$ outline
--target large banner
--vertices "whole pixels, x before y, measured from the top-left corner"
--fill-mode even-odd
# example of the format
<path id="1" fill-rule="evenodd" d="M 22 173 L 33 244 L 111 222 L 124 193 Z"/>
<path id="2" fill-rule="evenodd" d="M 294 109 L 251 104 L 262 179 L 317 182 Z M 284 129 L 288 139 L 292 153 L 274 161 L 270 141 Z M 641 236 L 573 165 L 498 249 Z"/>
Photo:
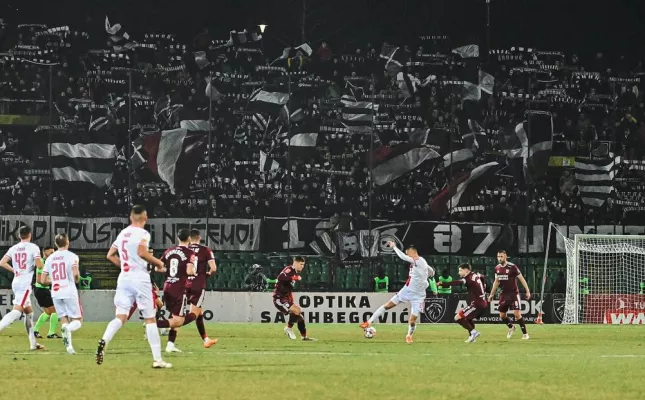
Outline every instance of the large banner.
<path id="1" fill-rule="evenodd" d="M 368 319 L 377 308 L 388 301 L 394 293 L 295 293 L 295 302 L 302 308 L 304 317 L 308 323 L 338 323 L 357 324 Z M 222 322 L 285 323 L 285 316 L 273 306 L 272 293 L 240 292 L 206 292 L 203 304 L 205 320 L 212 322 Z M 454 323 L 454 316 L 459 310 L 467 305 L 466 294 L 455 294 L 444 297 L 428 298 L 420 321 L 426 323 Z M 107 322 L 114 318 L 114 290 L 79 291 L 86 321 L 95 322 Z M 527 321 L 533 322 L 542 306 L 544 312 L 543 319 L 545 323 L 561 323 L 565 297 L 557 295 L 545 295 L 543 303 L 537 300 L 522 301 L 522 313 Z M 406 303 L 386 312 L 379 320 L 379 323 L 408 323 L 409 314 Z M 0 290 L 0 318 L 12 309 L 13 294 L 8 290 Z M 494 301 L 478 321 L 485 323 L 499 323 L 497 300 Z M 168 317 L 166 310 L 162 310 L 162 317 Z"/>
<path id="2" fill-rule="evenodd" d="M 635 294 L 590 294 L 581 296 L 581 305 L 584 311 L 582 323 L 626 324 L 634 324 L 638 325 L 645 324 L 645 295 Z"/>
<path id="3" fill-rule="evenodd" d="M 110 247 L 120 231 L 130 224 L 126 218 L 84 218 L 62 217 L 32 216 L 15 216 L 0 216 L 0 247 L 10 247 L 18 241 L 18 230 L 23 224 L 31 227 L 34 242 L 41 246 L 50 245 L 54 236 L 58 233 L 64 232 L 70 236 L 70 248 L 75 249 L 99 249 L 104 250 Z M 176 243 L 176 236 L 179 229 L 185 228 L 201 230 L 203 239 L 208 238 L 210 247 L 215 250 L 232 251 L 259 251 L 261 219 L 210 219 L 207 230 L 206 219 L 175 218 L 159 219 L 151 218 L 145 228 L 151 233 L 151 247 L 158 249 L 165 249 Z"/>

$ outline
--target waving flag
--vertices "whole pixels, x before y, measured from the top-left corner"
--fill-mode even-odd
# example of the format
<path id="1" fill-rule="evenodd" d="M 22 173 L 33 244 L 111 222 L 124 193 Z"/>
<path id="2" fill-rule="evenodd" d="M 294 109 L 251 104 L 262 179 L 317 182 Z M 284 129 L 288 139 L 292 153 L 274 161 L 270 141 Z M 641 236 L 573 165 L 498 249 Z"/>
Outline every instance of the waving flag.
<path id="1" fill-rule="evenodd" d="M 384 185 L 412 171 L 417 168 L 426 161 L 436 160 L 440 160 L 441 156 L 431 148 L 409 143 L 404 143 L 392 148 L 385 145 L 374 151 L 371 156 L 373 165 L 372 172 L 372 178 L 375 185 L 379 186 Z"/>
<path id="2" fill-rule="evenodd" d="M 620 157 L 607 159 L 595 160 L 576 158 L 575 165 L 575 173 L 576 181 L 583 203 L 595 207 L 600 207 L 604 205 L 611 192 L 615 190 L 614 186 L 615 168 L 620 162 Z"/>
<path id="3" fill-rule="evenodd" d="M 110 186 L 117 156 L 115 138 L 111 135 L 104 133 L 99 135 L 61 133 L 54 133 L 52 137 L 52 144 L 48 146 L 50 158 L 52 163 L 52 176 L 55 181 L 84 182 L 100 187 Z"/>

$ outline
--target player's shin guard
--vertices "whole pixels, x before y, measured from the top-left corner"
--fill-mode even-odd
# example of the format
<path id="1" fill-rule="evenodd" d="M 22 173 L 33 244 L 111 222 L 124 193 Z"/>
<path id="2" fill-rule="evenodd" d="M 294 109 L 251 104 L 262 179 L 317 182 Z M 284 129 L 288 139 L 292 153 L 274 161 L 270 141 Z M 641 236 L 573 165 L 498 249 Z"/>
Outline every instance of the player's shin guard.
<path id="1" fill-rule="evenodd" d="M 414 333 L 416 329 L 416 324 L 411 324 L 413 323 L 409 324 L 408 333 L 407 335 L 410 336 L 412 336 Z"/>
<path id="2" fill-rule="evenodd" d="M 371 325 L 373 323 L 388 310 L 385 309 L 385 306 L 380 306 L 369 319 L 368 321 Z"/>
<path id="3" fill-rule="evenodd" d="M 302 337 L 307 337 L 307 334 L 306 330 L 305 321 L 302 315 L 299 315 L 298 318 L 297 323 L 298 329 Z"/>
<path id="4" fill-rule="evenodd" d="M 202 314 L 200 314 L 197 318 L 195 322 L 196 325 L 199 333 L 202 339 L 208 338 L 207 337 L 207 336 L 205 328 L 204 319 Z"/>
<path id="5" fill-rule="evenodd" d="M 116 333 L 123 325 L 123 324 L 120 319 L 116 318 L 109 323 L 103 336 L 102 339 L 106 344 L 110 342 L 113 338 Z"/>
<path id="6" fill-rule="evenodd" d="M 19 319 L 22 313 L 21 312 L 16 310 L 13 310 L 8 313 L 4 315 L 4 316 L 0 322 L 0 332 L 15 321 Z"/>
<path id="7" fill-rule="evenodd" d="M 39 317 L 35 324 L 34 329 L 35 332 L 39 332 L 42 325 L 50 319 L 50 316 L 47 314 L 43 312 Z"/>
<path id="8" fill-rule="evenodd" d="M 36 345 L 36 339 L 34 335 L 33 324 L 33 313 L 28 313 L 30 314 L 25 314 L 25 318 L 24 323 L 25 327 L 31 347 L 34 348 Z"/>
<path id="9" fill-rule="evenodd" d="M 470 333 L 474 328 L 469 321 L 465 318 L 461 318 L 456 321 L 459 325 L 460 325 Z"/>
<path id="10" fill-rule="evenodd" d="M 177 337 L 177 330 L 176 330 L 173 328 L 169 330 L 168 337 L 168 342 L 174 344 L 175 341 Z"/>
<path id="11" fill-rule="evenodd" d="M 73 332 L 81 328 L 82 325 L 80 321 L 78 320 L 74 320 L 68 324 L 68 328 L 67 328 L 69 332 Z"/>
<path id="12" fill-rule="evenodd" d="M 519 324 L 523 334 L 527 334 L 527 331 L 524 318 L 522 317 L 518 319 L 517 322 Z"/>
<path id="13" fill-rule="evenodd" d="M 505 323 L 509 329 L 513 328 L 513 325 L 509 317 L 507 317 L 502 320 Z"/>
<path id="14" fill-rule="evenodd" d="M 152 353 L 154 361 L 162 361 L 161 352 L 161 341 L 160 337 L 159 332 L 155 323 L 147 323 L 146 326 L 146 336 L 150 346 Z"/>
<path id="15" fill-rule="evenodd" d="M 299 316 L 291 313 L 290 312 L 287 324 L 287 327 L 291 329 L 298 321 Z"/>
<path id="16" fill-rule="evenodd" d="M 58 327 L 59 321 L 59 319 L 57 313 L 52 313 L 50 319 L 50 325 L 48 335 L 52 335 L 56 333 Z"/>
<path id="17" fill-rule="evenodd" d="M 188 325 L 190 323 L 196 320 L 197 318 L 197 317 L 194 313 L 190 312 L 192 313 L 187 314 L 185 318 L 182 326 Z"/>

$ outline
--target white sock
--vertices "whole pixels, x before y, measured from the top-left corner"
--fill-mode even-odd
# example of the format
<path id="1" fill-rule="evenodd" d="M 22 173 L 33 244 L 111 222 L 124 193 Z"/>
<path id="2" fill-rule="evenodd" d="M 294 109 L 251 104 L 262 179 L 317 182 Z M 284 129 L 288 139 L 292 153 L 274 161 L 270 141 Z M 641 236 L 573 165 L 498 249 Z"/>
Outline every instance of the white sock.
<path id="1" fill-rule="evenodd" d="M 411 325 L 410 323 L 408 330 L 408 336 L 414 335 L 412 334 L 414 333 L 416 329 L 416 325 Z"/>
<path id="2" fill-rule="evenodd" d="M 203 342 L 205 343 L 211 340 L 210 339 L 209 337 L 205 337 L 204 339 L 203 337 Z"/>
<path id="3" fill-rule="evenodd" d="M 73 332 L 81 328 L 82 325 L 80 321 L 78 320 L 74 320 L 68 324 L 68 331 Z"/>
<path id="4" fill-rule="evenodd" d="M 381 316 L 387 311 L 384 306 L 380 306 L 369 319 L 368 321 L 371 325 L 373 323 Z"/>
<path id="5" fill-rule="evenodd" d="M 34 335 L 33 324 L 33 313 L 29 313 L 31 314 L 25 314 L 25 318 L 24 323 L 25 327 L 31 347 L 35 347 L 37 343 Z"/>
<path id="6" fill-rule="evenodd" d="M 4 316 L 0 322 L 0 332 L 15 321 L 19 319 L 22 314 L 21 312 L 16 310 L 12 310 Z"/>
<path id="7" fill-rule="evenodd" d="M 161 341 L 159 333 L 157 328 L 156 323 L 150 323 L 146 325 L 146 329 L 147 339 L 149 343 L 152 353 L 154 361 L 162 361 L 161 352 Z"/>
<path id="8" fill-rule="evenodd" d="M 120 319 L 116 318 L 109 323 L 103 336 L 102 339 L 106 344 L 110 342 L 113 338 L 116 333 L 123 325 L 123 324 Z"/>

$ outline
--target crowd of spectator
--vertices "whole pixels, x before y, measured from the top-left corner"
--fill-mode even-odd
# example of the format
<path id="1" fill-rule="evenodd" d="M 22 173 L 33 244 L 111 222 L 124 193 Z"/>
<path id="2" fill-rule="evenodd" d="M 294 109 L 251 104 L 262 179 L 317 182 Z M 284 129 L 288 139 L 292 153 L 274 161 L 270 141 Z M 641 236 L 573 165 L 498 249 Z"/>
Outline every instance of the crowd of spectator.
<path id="1" fill-rule="evenodd" d="M 380 47 L 368 43 L 352 52 L 337 52 L 324 42 L 310 54 L 292 60 L 316 90 L 300 91 L 307 96 L 299 99 L 305 120 L 317 122 L 337 120 L 341 111 L 336 102 L 351 86 L 385 99 L 378 111 L 377 136 L 322 132 L 315 153 L 306 158 L 289 157 L 286 146 L 252 120 L 253 113 L 248 111 L 248 98 L 267 74 L 257 66 L 273 66 L 278 54 L 263 54 L 261 40 L 234 47 L 211 37 L 206 29 L 191 43 L 178 43 L 172 35 L 154 35 L 136 39 L 155 48 L 138 47 L 118 54 L 130 56 L 127 61 L 104 56 L 116 53 L 106 34 L 96 37 L 70 29 L 42 34 L 48 27 L 33 25 L 16 26 L 2 25 L 0 32 L 2 75 L 0 86 L 0 115 L 24 115 L 40 119 L 38 124 L 86 126 L 99 117 L 108 116 L 110 130 L 116 133 L 119 153 L 111 186 L 80 193 L 72 185 L 49 181 L 46 131 L 2 122 L 0 138 L 0 214 L 46 214 L 84 217 L 124 215 L 130 202 L 146 204 L 154 217 L 197 217 L 252 218 L 270 216 L 326 217 L 349 212 L 356 217 L 396 220 L 434 219 L 428 204 L 447 182 L 443 166 L 427 163 L 387 185 L 375 188 L 371 196 L 366 158 L 370 148 L 408 141 L 407 129 L 451 130 L 451 146 L 459 147 L 461 135 L 468 132 L 467 118 L 477 119 L 488 143 L 475 162 L 485 159 L 502 160 L 496 132 L 522 119 L 528 107 L 550 111 L 554 118 L 554 156 L 562 157 L 549 168 L 543 179 L 530 185 L 528 194 L 521 191 L 512 175 L 502 172 L 488 183 L 477 198 L 484 210 L 458 212 L 449 217 L 457 221 L 484 221 L 507 222 L 528 218 L 537 223 L 595 224 L 618 223 L 645 214 L 639 206 L 628 212 L 615 202 L 617 193 L 601 208 L 583 206 L 576 185 L 571 157 L 614 154 L 634 161 L 645 157 L 645 105 L 642 62 L 624 59 L 608 60 L 600 52 L 587 61 L 577 55 L 552 52 L 539 52 L 516 49 L 480 54 L 478 63 L 495 78 L 494 95 L 482 99 L 475 112 L 464 108 L 461 92 L 441 81 L 459 79 L 461 58 L 449 51 L 455 45 L 440 37 L 405 46 L 412 64 L 432 60 L 429 72 L 420 69 L 411 71 L 421 82 L 434 73 L 424 89 L 429 93 L 424 102 L 418 95 L 406 99 L 394 78 L 383 70 Z M 183 104 L 185 108 L 212 115 L 212 138 L 188 193 L 173 194 L 169 187 L 143 170 L 130 170 L 127 156 L 131 154 L 129 139 L 155 124 L 160 129 L 173 121 L 160 122 L 157 111 L 160 104 Z M 631 199 L 645 207 L 641 188 L 644 170 L 633 169 L 619 172 L 625 190 L 635 187 Z M 259 164 L 260 151 L 270 152 L 281 165 L 280 171 L 260 172 Z M 111 112 L 114 100 L 128 96 L 137 102 L 132 111 Z M 219 97 L 211 102 L 206 91 L 209 76 L 218 78 Z M 192 56 L 200 50 L 212 57 L 210 65 L 202 70 Z M 124 65 L 137 70 L 129 74 L 116 68 Z M 517 66 L 537 71 L 518 71 Z"/>

